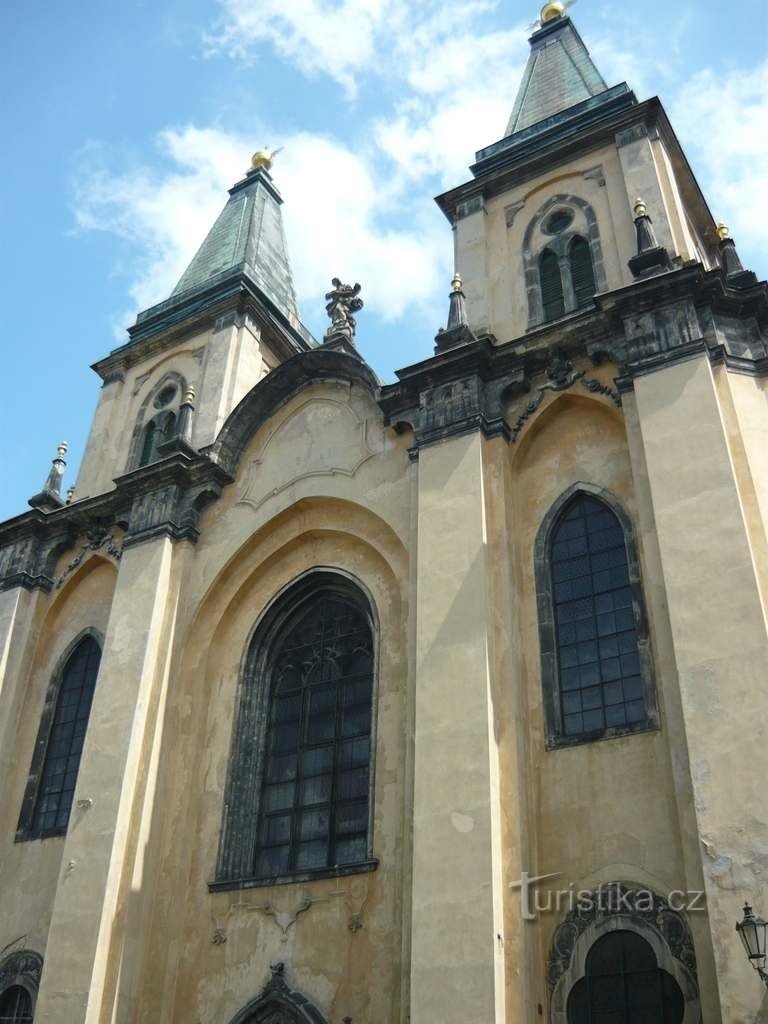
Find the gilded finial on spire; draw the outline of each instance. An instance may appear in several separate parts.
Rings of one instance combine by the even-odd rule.
[[[551,21],[564,16],[566,11],[566,5],[560,0],[550,0],[541,8],[540,21],[542,25]]]
[[[730,231],[728,226],[724,222],[720,221],[717,225],[716,229],[718,237],[721,241],[730,238]]]
[[[268,171],[272,168],[275,157],[281,152],[283,147],[273,151],[267,145],[265,147],[255,152],[252,157],[251,162],[251,166],[252,170],[264,169]]]
[[[634,204],[634,214],[636,218],[643,217],[647,215],[647,206],[645,202],[641,197],[636,197]]]
[[[452,281],[452,290],[454,293],[462,291],[462,280],[460,275],[457,270],[454,274]]]

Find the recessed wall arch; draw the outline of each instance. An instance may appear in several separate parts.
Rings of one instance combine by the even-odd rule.
[[[529,222],[524,233],[522,253],[528,308],[528,329],[534,328],[554,317],[546,315],[540,265],[543,253],[548,250],[558,260],[561,273],[563,310],[558,315],[575,311],[583,302],[574,286],[569,261],[570,252],[575,239],[581,238],[588,244],[596,292],[608,290],[597,218],[593,208],[585,199],[572,194],[560,193],[547,199]],[[552,234],[546,234],[543,229],[548,219],[559,210],[572,215],[569,223],[563,230]]]

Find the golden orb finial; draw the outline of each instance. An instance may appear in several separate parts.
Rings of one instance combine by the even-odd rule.
[[[252,170],[256,170],[263,168],[269,171],[272,167],[273,159],[275,154],[270,151],[268,146],[256,151],[253,155],[251,161]]]
[[[460,292],[462,289],[462,280],[460,275],[457,270],[454,274],[452,281],[452,292]]]
[[[541,8],[540,19],[542,25],[565,15],[566,7],[564,3],[559,0],[550,0]]]
[[[728,227],[723,221],[718,222],[716,229],[718,237],[721,241],[730,238],[730,231]]]
[[[645,201],[640,197],[636,197],[634,204],[634,213],[636,218],[646,216],[647,212],[647,207]]]

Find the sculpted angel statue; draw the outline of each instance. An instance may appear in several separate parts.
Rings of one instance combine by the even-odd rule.
[[[359,296],[362,287],[358,282],[353,286],[343,284],[337,277],[332,279],[333,288],[325,297],[327,301],[326,310],[331,320],[331,324],[326,333],[327,338],[338,335],[342,335],[352,340],[356,330],[356,321],[353,314],[359,312],[364,306],[363,300]]]

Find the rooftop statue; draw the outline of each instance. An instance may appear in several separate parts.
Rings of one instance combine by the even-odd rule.
[[[353,286],[344,284],[337,278],[332,279],[333,288],[325,297],[327,301],[326,310],[331,320],[331,324],[326,333],[326,339],[341,336],[353,341],[356,330],[356,322],[354,314],[360,311],[364,305],[363,301],[359,296],[362,287],[358,282]]]

